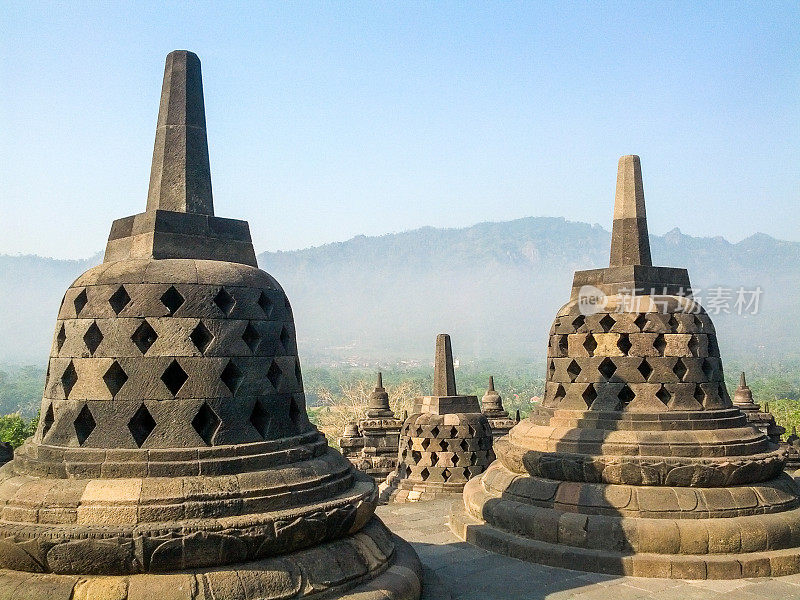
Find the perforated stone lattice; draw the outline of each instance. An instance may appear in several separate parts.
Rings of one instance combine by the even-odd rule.
[[[553,326],[548,350],[547,379],[544,403],[546,407],[580,408],[585,407],[595,410],[636,410],[642,407],[657,410],[701,410],[727,407],[731,402],[725,387],[713,326],[706,314],[673,313],[667,314],[655,313],[600,313],[592,315],[568,315],[558,317]]]
[[[242,422],[226,430],[226,443],[261,440],[270,435],[285,435],[308,428],[302,393],[302,381],[289,305],[281,291],[207,284],[123,284],[72,287],[64,297],[57,324],[45,395],[47,409],[38,434],[43,438],[64,440],[71,438],[79,445],[92,445],[89,435],[95,427],[114,427],[133,447],[152,446],[151,435],[163,413],[148,408],[142,401],[188,401],[194,398],[205,399],[205,403],[181,408],[178,413],[163,411],[164,419],[181,413],[186,420],[183,426],[196,433],[207,444],[214,444],[228,412],[219,409],[218,402],[246,402],[250,407],[236,418]],[[115,416],[96,404],[110,399],[133,406]],[[285,401],[283,413],[272,414],[273,407]],[[215,376],[209,373],[207,365],[218,365]],[[286,396],[276,404],[276,395]],[[201,357],[212,362],[198,363]],[[219,313],[209,312],[209,305]]]

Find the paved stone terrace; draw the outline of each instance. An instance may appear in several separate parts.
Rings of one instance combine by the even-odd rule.
[[[440,499],[428,502],[381,505],[376,512],[390,529],[411,543],[417,552],[425,568],[423,600],[559,600],[570,598],[585,600],[722,600],[781,600],[800,599],[800,575],[776,578],[742,579],[730,581],[689,581],[612,576],[587,573],[532,564],[488,552],[459,540],[447,527],[447,518],[453,499]]]

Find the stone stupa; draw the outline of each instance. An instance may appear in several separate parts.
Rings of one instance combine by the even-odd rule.
[[[640,163],[637,156],[624,156],[619,162],[609,268],[576,272],[570,300],[558,312],[550,334],[543,404],[496,443],[497,459],[482,476],[466,484],[461,509],[455,509],[450,524],[459,536],[479,546],[532,562],[598,572],[653,577],[703,579],[785,575],[800,571],[800,505],[798,485],[783,471],[784,454],[733,405],[726,389],[715,331],[708,314],[692,299],[687,270],[651,266]]]
[[[356,468],[374,478],[378,484],[383,482],[389,474],[395,470],[397,465],[399,439],[402,421],[396,417],[390,407],[388,394],[383,386],[382,373],[377,374],[377,384],[370,396],[365,418],[352,422],[347,425],[339,442],[343,455],[351,461]]]
[[[509,413],[504,409],[501,396],[495,389],[493,376],[489,377],[489,386],[481,401],[481,412],[486,416],[492,430],[494,440],[507,434],[513,426],[517,425],[518,419],[510,418]]]
[[[58,314],[38,430],[0,471],[0,593],[2,597],[52,600],[169,598],[241,600],[283,598],[418,598],[421,568],[414,552],[372,516],[377,500],[376,483],[355,471],[308,420],[290,303],[277,281],[258,268],[247,222],[214,216],[199,58],[188,51],[174,51],[167,56],[146,212],[114,221],[103,263],[80,276],[67,290]]]
[[[430,500],[444,495],[460,493],[469,479],[483,472],[494,459],[491,428],[487,419],[480,411],[477,396],[457,395],[450,335],[440,333],[437,337],[432,395],[415,398],[411,414],[404,421],[400,436],[397,470],[389,475],[381,490],[381,498],[399,502],[409,502]]]
[[[762,411],[761,405],[754,401],[752,392],[746,381],[745,373],[741,372],[739,385],[735,391],[733,399],[733,403],[747,416],[749,422],[767,436],[774,444],[780,444],[782,435],[786,432],[785,428],[776,424],[775,417],[769,412],[769,408],[766,403]]]

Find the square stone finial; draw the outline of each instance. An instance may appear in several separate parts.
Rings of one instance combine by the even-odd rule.
[[[436,341],[436,347],[434,371],[434,381],[432,393],[433,396],[457,396],[450,336],[447,334],[438,334]]]
[[[649,242],[640,159],[637,155],[629,155],[619,158],[613,222],[610,267],[632,265],[652,266]]]
[[[184,50],[176,50],[167,55],[161,95],[147,204],[147,211],[159,209],[168,211],[214,215],[200,60],[195,53]]]

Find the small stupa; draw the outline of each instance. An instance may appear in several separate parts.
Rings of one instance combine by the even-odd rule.
[[[432,395],[415,398],[411,414],[403,423],[400,437],[397,469],[387,479],[381,490],[381,498],[399,502],[408,502],[429,500],[443,495],[460,493],[468,480],[483,472],[494,459],[491,428],[487,419],[480,411],[477,396],[457,395],[450,335],[441,334],[437,336]]]
[[[52,600],[168,598],[174,600],[313,598],[419,598],[420,566],[413,550],[372,517],[378,498],[375,482],[355,470],[308,420],[291,306],[280,285],[257,265],[247,222],[216,217],[213,208],[200,62],[192,52],[176,51],[167,55],[146,212],[114,221],[103,263],[80,276],[68,289],[59,310],[37,432],[0,471],[0,593],[2,597]]]
[[[365,418],[348,424],[339,440],[339,446],[343,454],[356,468],[372,477],[380,484],[397,468],[398,448],[402,421],[396,418],[390,407],[388,394],[383,385],[382,373],[378,372],[376,388],[371,394]]]
[[[481,401],[481,411],[487,418],[491,428],[495,440],[507,434],[510,430],[519,420],[510,418],[509,413],[504,409],[501,396],[495,389],[493,376],[489,377],[489,386]]]
[[[765,406],[763,411],[759,404],[754,402],[752,392],[746,382],[745,373],[741,372],[739,385],[735,391],[733,399],[733,403],[743,411],[747,417],[749,422],[763,433],[768,436],[773,443],[780,444],[782,435],[786,432],[785,428],[777,425],[774,416],[768,411],[768,405]]]
[[[800,572],[800,488],[784,470],[784,453],[733,404],[726,389],[715,329],[707,313],[692,297],[687,270],[651,266],[640,161],[637,156],[624,156],[619,161],[609,268],[575,272],[570,300],[559,310],[550,333],[544,398],[540,406],[496,443],[497,461],[465,486],[462,506],[451,515],[451,527],[460,537],[485,548],[525,560],[574,569],[648,577],[718,579],[779,575]]]

